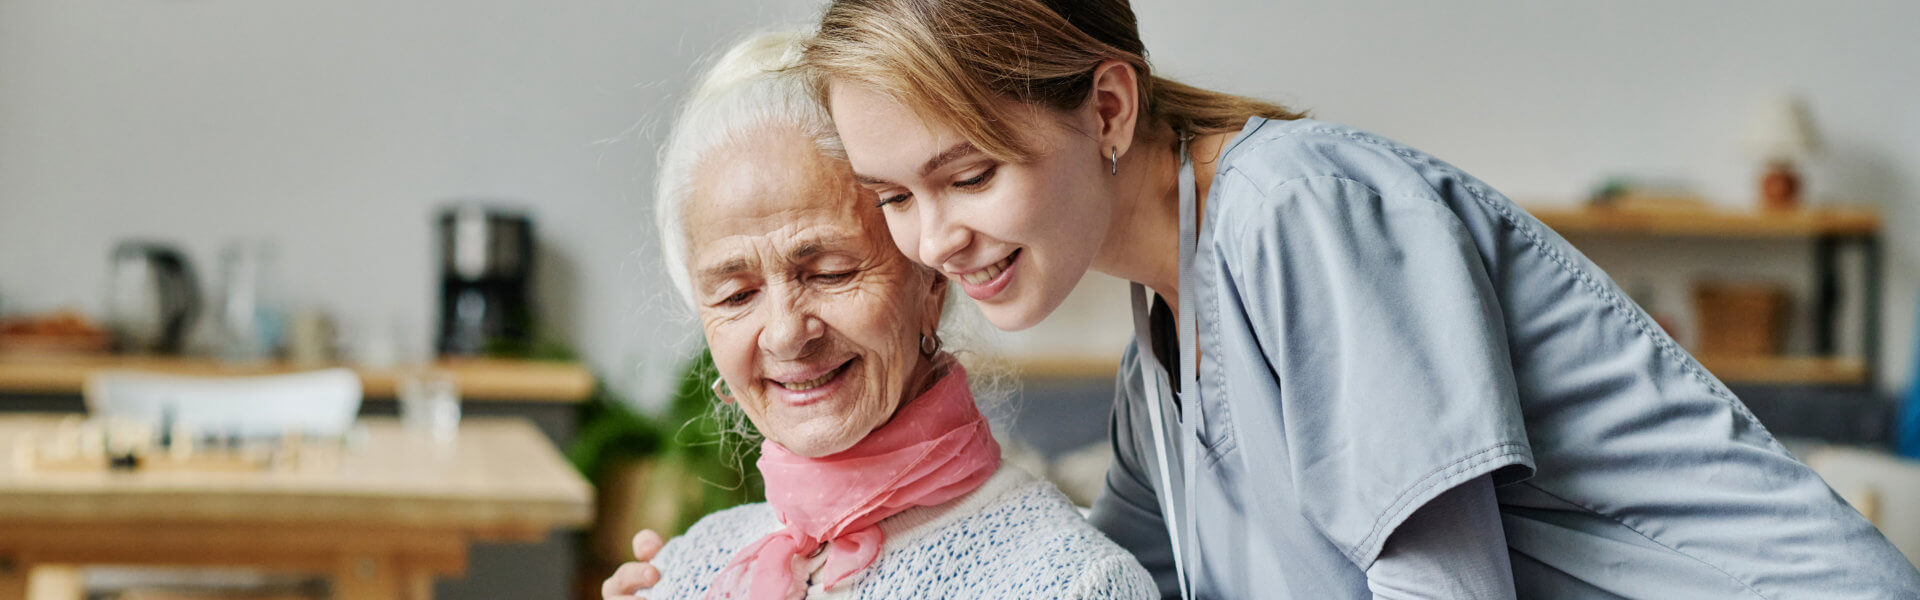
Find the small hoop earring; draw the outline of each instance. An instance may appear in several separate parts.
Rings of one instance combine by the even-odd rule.
[[[1117,146],[1115,147],[1111,147],[1110,152],[1110,175],[1117,175]]]
[[[920,339],[919,349],[923,355],[931,356],[940,351],[942,347],[942,342],[936,333],[932,334],[923,334]]]
[[[710,388],[715,396],[724,402],[730,403],[735,402],[730,389],[723,377],[716,377]]]

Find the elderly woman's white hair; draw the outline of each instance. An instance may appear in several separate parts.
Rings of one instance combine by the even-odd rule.
[[[827,111],[814,99],[807,80],[792,68],[798,62],[802,46],[812,32],[801,28],[758,32],[739,43],[717,60],[699,81],[677,117],[661,156],[655,195],[655,217],[667,270],[678,294],[690,307],[694,304],[687,265],[687,238],[682,217],[684,204],[692,194],[692,172],[714,149],[762,135],[768,127],[791,127],[812,138],[824,152],[840,155],[838,142]]]
[[[655,218],[665,264],[678,296],[691,308],[696,307],[686,260],[688,251],[683,209],[693,192],[692,172],[715,150],[737,142],[751,143],[771,127],[793,128],[812,138],[824,154],[838,158],[845,156],[827,111],[815,99],[810,81],[796,68],[804,44],[813,35],[810,28],[773,29],[750,35],[727,51],[707,70],[683,105],[661,154],[655,197]],[[1016,383],[1009,366],[992,355],[971,351],[979,345],[982,319],[977,309],[952,290],[947,294],[938,331],[946,348],[958,357],[969,371],[968,379],[978,404],[992,417],[1004,417]],[[752,436],[735,415],[736,431]]]

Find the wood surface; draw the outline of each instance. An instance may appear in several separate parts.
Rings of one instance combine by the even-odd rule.
[[[499,400],[572,403],[583,401],[591,395],[595,383],[591,372],[577,363],[491,359],[446,359],[424,367],[353,368],[361,378],[365,397],[394,398],[398,382],[411,370],[426,368],[452,374],[464,400],[488,401]],[[89,375],[99,370],[118,369],[174,374],[214,376],[241,376],[285,373],[303,370],[283,361],[233,366],[212,359],[146,356],[29,354],[0,352],[0,393],[80,394]]]
[[[1574,234],[1634,235],[1680,237],[1761,238],[1807,238],[1819,236],[1861,236],[1878,234],[1883,226],[1878,211],[1862,207],[1819,207],[1788,211],[1734,210],[1705,207],[1682,207],[1667,209],[1617,209],[1586,207],[1548,207],[1532,206],[1526,209],[1536,218],[1562,235]]]
[[[254,473],[158,472],[27,472],[20,469],[18,453],[38,436],[51,435],[65,415],[0,415],[0,600],[27,597],[28,572],[41,565],[130,564],[256,567],[330,574],[341,597],[373,600],[429,598],[434,576],[458,575],[465,570],[467,545],[473,540],[538,541],[554,529],[583,526],[591,520],[593,491],[534,426],[522,419],[467,418],[454,442],[441,445],[425,435],[406,430],[394,419],[370,419],[343,451],[335,468]]]

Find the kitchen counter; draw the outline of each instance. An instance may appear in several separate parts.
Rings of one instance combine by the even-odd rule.
[[[0,394],[81,395],[88,376],[97,371],[118,369],[190,375],[239,376],[285,373],[300,370],[291,365],[277,362],[252,365],[229,365],[213,359],[151,356],[0,354]],[[430,368],[453,375],[464,402],[502,401],[572,404],[582,402],[592,394],[594,383],[592,373],[577,363],[475,358],[441,360]],[[397,382],[409,368],[353,368],[361,377],[366,398],[394,398]]]

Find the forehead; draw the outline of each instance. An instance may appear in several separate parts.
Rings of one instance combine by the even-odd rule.
[[[872,195],[857,187],[846,164],[826,157],[812,141],[797,133],[745,137],[744,141],[725,144],[709,152],[693,172],[693,186],[684,215],[690,260],[696,267],[746,251],[746,246],[775,246],[790,253],[800,246],[838,247],[864,244],[875,231],[884,232],[884,223],[877,210],[862,198]]]
[[[850,165],[862,179],[878,179],[899,183],[912,178],[925,176],[935,166],[949,164],[942,155],[964,144],[972,144],[966,155],[986,155],[1012,162],[1021,162],[1059,150],[1067,137],[1093,137],[1075,126],[1073,113],[1007,99],[994,100],[996,109],[982,117],[1007,121],[975,131],[982,137],[972,138],[958,126],[920,114],[894,94],[861,83],[835,79],[828,89],[828,104]],[[1012,155],[994,154],[994,147]]]
[[[836,127],[845,145],[850,162],[863,172],[870,169],[906,170],[942,150],[966,139],[950,125],[923,119],[910,108],[892,95],[858,83],[836,81],[828,90],[828,104],[836,119]]]

